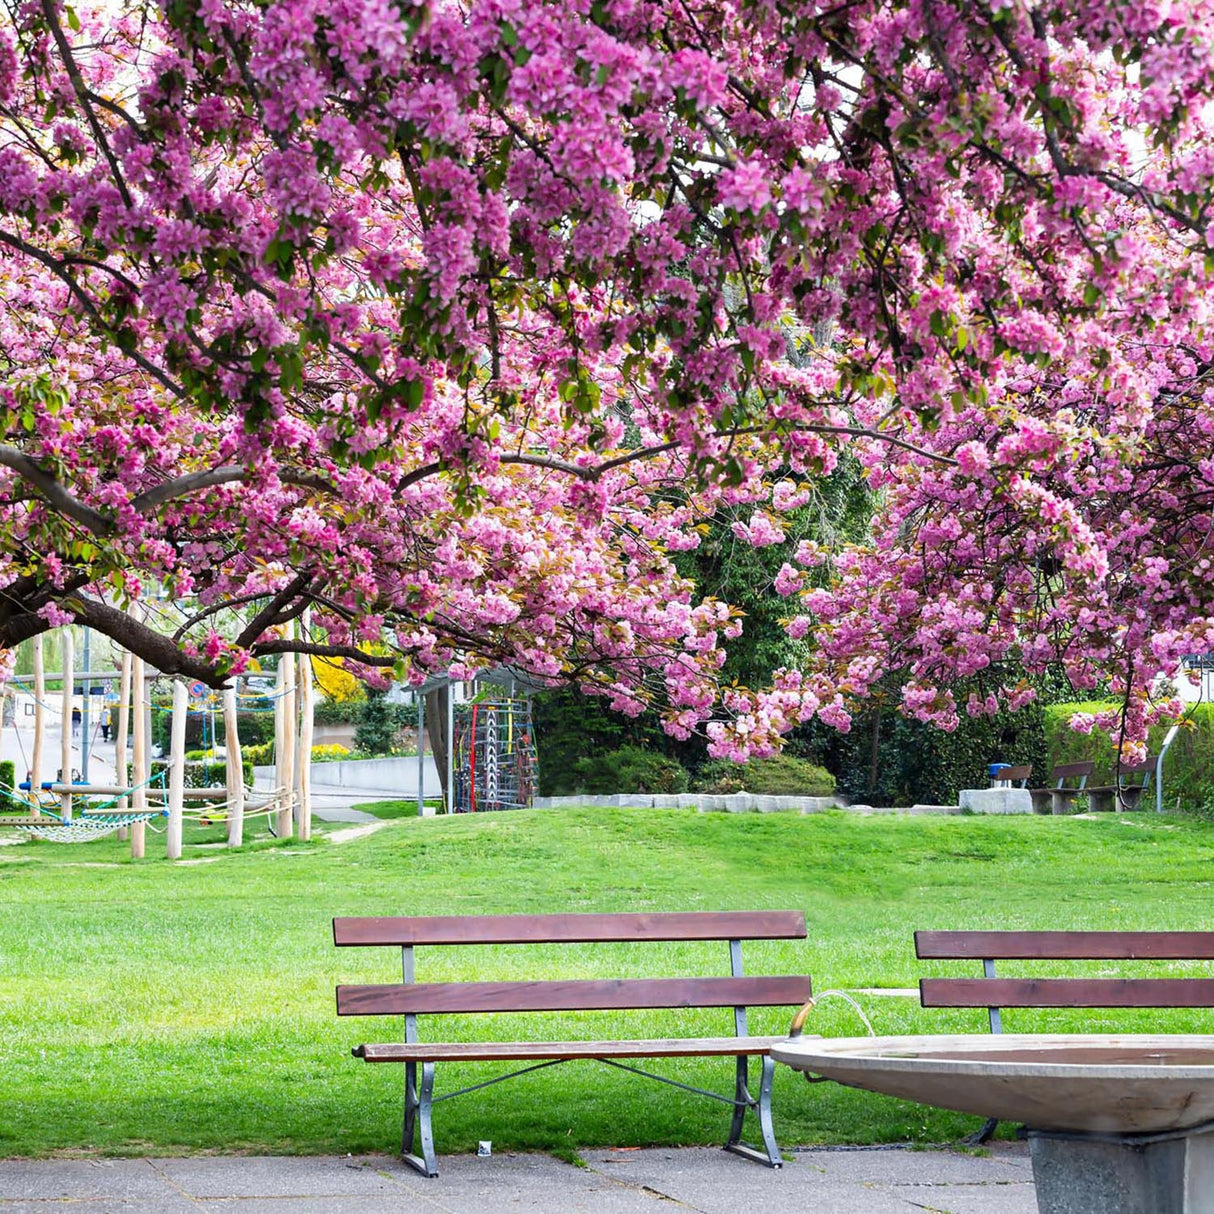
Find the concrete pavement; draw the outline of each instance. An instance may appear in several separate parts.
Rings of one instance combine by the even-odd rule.
[[[541,1155],[448,1156],[440,1159],[440,1177],[424,1179],[392,1157],[197,1157],[173,1159],[0,1161],[0,1214],[46,1214],[64,1208],[83,1214],[358,1214],[491,1214],[498,1211],[527,1211],[533,1214],[664,1214],[737,1214],[742,1209],[764,1214],[1037,1214],[1030,1164],[1025,1144],[996,1143],[985,1156],[945,1149],[800,1149],[776,1172],[709,1148],[654,1148],[585,1151],[579,1167]]]

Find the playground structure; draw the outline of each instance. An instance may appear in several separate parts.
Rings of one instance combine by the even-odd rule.
[[[62,630],[63,663],[59,708],[61,742],[57,778],[44,779],[44,745],[51,705],[47,698],[42,635],[34,638],[32,689],[34,728],[27,778],[8,794],[12,805],[27,812],[0,815],[0,825],[55,842],[82,842],[115,832],[130,840],[132,858],[144,857],[148,824],[163,817],[168,859],[181,858],[184,820],[226,820],[228,847],[241,847],[246,819],[262,814],[273,819],[272,832],[279,837],[311,838],[310,758],[313,732],[313,679],[309,655],[282,655],[272,696],[249,697],[272,702],[275,715],[275,776],[271,790],[254,792],[245,788],[238,728],[239,695],[235,687],[225,688],[220,694],[225,731],[225,784],[201,789],[185,787],[185,737],[191,697],[197,706],[217,694],[204,686],[173,678],[168,751],[166,772],[153,775],[151,743],[152,684],[162,676],[133,654],[123,654],[120,670],[109,672],[75,671],[74,638],[69,627]],[[77,687],[84,682],[84,725],[80,737],[81,756],[87,756],[96,739],[88,736],[87,716],[91,683],[98,678],[114,679],[120,684],[116,703],[107,706],[114,719],[116,778],[109,783],[92,783],[78,776],[73,763],[73,710]]]
[[[530,806],[534,795],[537,763],[529,700],[504,697],[490,700],[479,700],[454,706],[453,725],[454,784],[452,802],[455,812],[473,812],[523,808]]]

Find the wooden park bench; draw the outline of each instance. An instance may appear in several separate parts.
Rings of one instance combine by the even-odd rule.
[[[1214,961],[1214,931],[973,931],[915,931],[916,957],[925,960],[982,960],[982,978],[924,977],[919,983],[921,1005],[926,1008],[986,1008],[991,1033],[1002,1033],[1002,1008],[1169,1008],[1214,1007],[1214,978],[1100,977],[998,977],[995,962],[1005,960],[1046,961]],[[981,1143],[991,1136],[997,1123],[989,1120],[974,1139]]]
[[[403,982],[387,985],[342,985],[337,988],[338,1015],[404,1015],[404,1041],[357,1045],[352,1054],[372,1063],[395,1062],[406,1066],[402,1154],[405,1161],[428,1177],[437,1175],[431,1123],[431,1105],[520,1074],[576,1059],[590,1059],[716,1099],[733,1106],[732,1121],[725,1149],[775,1168],[782,1165],[770,1117],[774,1065],[769,1048],[785,1038],[748,1036],[747,1006],[794,1006],[810,1000],[810,979],[806,976],[744,976],[742,964],[742,940],[806,938],[805,914],[791,911],[628,914],[568,914],[525,916],[334,918],[334,941],[337,946],[388,946],[401,948]],[[566,944],[674,941],[729,941],[730,976],[545,980],[416,982],[414,955],[415,946]],[[680,1008],[732,1008],[733,1036],[595,1041],[421,1041],[418,1017],[458,1013],[668,1009]],[[732,1097],[705,1091],[624,1063],[621,1059],[700,1057],[735,1057],[735,1085]],[[534,1063],[488,1081],[433,1096],[435,1065],[441,1061],[494,1061]],[[746,1110],[757,1113],[764,1149],[746,1146],[741,1139]],[[758,1098],[751,1095],[748,1060],[757,1056],[762,1061]],[[420,1155],[415,1152],[415,1135],[420,1135]]]
[[[995,777],[998,784],[1015,784],[1022,788],[1026,788],[1028,779],[1032,776],[1032,764],[1004,766]]]
[[[1138,764],[1120,766],[1115,783],[1108,785],[1086,787],[1090,809],[1097,812],[1107,812],[1137,809],[1155,771],[1158,756],[1149,756]]]
[[[1053,787],[1028,790],[1032,799],[1033,813],[1067,814],[1072,810],[1074,798],[1084,791],[1087,779],[1093,773],[1094,763],[1090,761],[1056,765],[1052,770],[1051,778],[1054,782]]]

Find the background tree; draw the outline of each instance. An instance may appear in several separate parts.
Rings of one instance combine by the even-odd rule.
[[[974,4],[961,0],[864,0],[822,9],[799,2],[496,1],[386,8],[365,0],[232,0],[67,7],[44,0],[13,6],[0,39],[0,347],[5,361],[0,644],[72,619],[98,628],[159,666],[217,684],[253,656],[302,649],[421,679],[497,661],[594,689],[627,713],[659,700],[673,736],[707,726],[714,754],[762,753],[814,716],[842,727],[879,670],[906,670],[904,709],[950,726],[949,679],[990,671],[982,712],[1026,698],[1001,672],[1063,655],[1078,680],[1112,675],[1128,696],[1127,737],[1145,729],[1148,688],[1181,649],[1214,640],[1206,568],[1211,181],[1207,125],[1212,72],[1206,3],[1160,8],[1109,0]],[[781,586],[797,591],[797,569],[829,572],[789,634],[821,633],[820,659],[805,670],[776,670],[770,688],[720,687],[721,648],[739,629],[727,605],[697,601],[671,556],[699,543],[699,524],[723,509],[745,511],[738,531],[758,547],[784,532],[785,480],[829,473],[847,443],[886,503],[872,550],[831,555],[806,544]],[[157,583],[199,606],[183,627],[133,619],[120,608]],[[282,630],[312,608],[313,632],[291,638]],[[247,612],[241,626],[216,626],[234,606]]]

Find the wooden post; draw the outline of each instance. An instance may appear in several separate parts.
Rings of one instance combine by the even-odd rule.
[[[285,771],[282,783],[287,795],[287,812],[285,816],[285,833],[279,837],[288,837],[296,833],[296,816],[298,812],[298,803],[296,795],[296,753],[298,738],[297,660],[294,654],[282,654],[279,663],[285,666],[284,729],[284,761]],[[295,625],[288,623],[286,633],[287,640],[293,639]]]
[[[417,703],[417,807],[418,817],[425,816],[424,789],[424,742],[425,718],[424,697],[419,687],[415,692]]]
[[[34,639],[33,655],[34,733],[29,774],[30,789],[31,815],[36,817],[42,776],[42,760],[45,725],[44,703],[46,694],[45,683],[43,635],[39,633]]]
[[[299,679],[301,714],[300,740],[297,755],[297,784],[299,791],[299,837],[304,840],[311,839],[311,759],[314,731],[314,707],[313,666],[311,656],[307,654],[299,654]]]
[[[445,758],[446,773],[445,796],[445,813],[455,813],[454,754],[454,682],[448,681],[446,689],[446,735]]]
[[[185,736],[188,700],[187,690],[183,681],[176,678],[173,683],[170,753],[169,786],[169,816],[166,834],[168,859],[180,859],[182,852]]]
[[[146,812],[148,805],[148,744],[147,721],[144,702],[146,691],[144,663],[142,657],[132,656],[131,670],[132,730],[132,764],[131,783],[134,788],[132,796],[132,809],[136,812]],[[146,824],[142,820],[131,824],[131,854],[133,859],[144,858],[145,852]]]
[[[290,780],[291,766],[287,748],[287,668],[290,664],[289,654],[280,655],[275,687],[275,770],[274,781],[276,793],[280,799],[275,824],[275,831],[279,838],[288,837],[291,830],[292,810],[290,798]]]
[[[72,720],[74,684],[74,639],[70,625],[63,629],[63,685],[61,697],[62,717],[61,740],[61,769],[59,779],[65,785],[72,784]],[[61,795],[61,815],[64,820],[72,819],[72,794],[64,791]]]
[[[121,664],[119,699],[115,731],[115,758],[116,784],[120,787],[129,786],[126,750],[129,729],[132,657],[130,653],[124,653]],[[130,796],[124,796],[119,799],[117,807],[121,812],[130,808]],[[126,841],[130,834],[130,827],[122,827],[118,833],[119,841]]]
[[[238,731],[237,693],[234,687],[224,688],[222,696],[225,731],[228,843],[229,848],[239,848],[243,841],[244,809],[244,783],[241,748]]]

